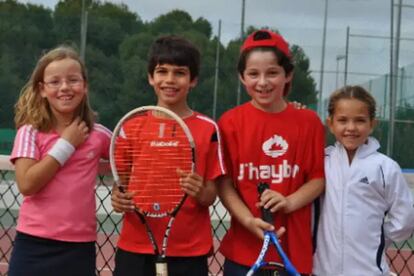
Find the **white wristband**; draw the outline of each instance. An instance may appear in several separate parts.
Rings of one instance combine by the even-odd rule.
[[[63,166],[67,160],[68,160],[75,150],[75,147],[70,143],[66,140],[62,138],[59,138],[53,146],[48,152],[48,155],[52,156],[54,158],[59,162],[61,166]]]

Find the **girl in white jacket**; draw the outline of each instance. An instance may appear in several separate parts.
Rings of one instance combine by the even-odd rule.
[[[337,140],[334,146],[328,147],[325,152],[325,166],[326,190],[322,203],[321,213],[317,236],[316,252],[314,258],[314,274],[318,276],[339,276],[343,275],[362,276],[389,275],[389,268],[386,261],[385,252],[388,244],[392,241],[402,241],[410,237],[414,229],[414,213],[412,193],[407,184],[397,163],[388,157],[378,152],[380,145],[375,138],[369,137],[376,123],[375,116],[375,100],[364,88],[357,86],[346,86],[331,95],[328,109],[329,115],[327,122],[330,130]]]

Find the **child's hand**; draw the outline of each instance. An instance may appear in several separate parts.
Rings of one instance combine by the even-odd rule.
[[[61,137],[68,141],[70,143],[76,148],[86,140],[89,134],[89,130],[85,122],[81,121],[79,117],[78,117],[73,120],[73,122],[68,125],[64,130],[61,135]]]
[[[249,218],[245,221],[244,226],[257,237],[263,240],[265,231],[275,231],[274,226],[262,220],[261,218],[252,217],[250,218]],[[277,234],[279,238],[280,236],[284,234],[286,228],[282,227],[278,229],[276,234]]]
[[[288,205],[288,201],[286,197],[281,194],[280,193],[270,189],[266,189],[261,195],[260,200],[257,204],[258,209],[259,208],[264,207],[265,209],[269,209],[272,213],[276,212],[280,210],[284,210]]]
[[[135,207],[132,199],[134,195],[134,193],[130,193],[126,192],[126,193],[120,191],[118,187],[118,186],[114,185],[112,190],[111,201],[112,206],[115,212],[128,212],[133,211]]]
[[[292,101],[291,103],[295,108],[296,109],[306,109],[307,107],[306,105],[296,101]]]
[[[204,189],[204,184],[203,186],[204,181],[202,177],[199,175],[195,173],[187,173],[181,170],[182,169],[177,169],[177,173],[180,177],[180,185],[183,191],[187,194],[191,196],[196,198],[201,194],[203,189]]]

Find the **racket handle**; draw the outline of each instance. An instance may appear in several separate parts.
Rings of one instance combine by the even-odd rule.
[[[167,263],[158,263],[157,261],[156,266],[156,276],[168,276],[167,265]]]
[[[168,269],[166,260],[160,256],[157,256],[155,263],[156,275],[157,276],[168,276]]]
[[[262,219],[267,222],[273,225],[273,216],[270,210],[263,207],[261,209],[262,215]],[[268,183],[264,182],[260,182],[258,186],[258,190],[259,196],[267,189],[269,189],[269,187]]]
[[[120,192],[125,193],[125,188],[123,186],[119,185],[118,184],[118,188]]]

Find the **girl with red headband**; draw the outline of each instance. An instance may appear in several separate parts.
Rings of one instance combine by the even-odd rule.
[[[279,229],[279,234],[284,233],[281,237],[281,244],[293,264],[302,275],[309,275],[312,271],[312,202],[324,191],[324,128],[316,113],[308,109],[297,109],[286,101],[286,97],[291,87],[294,66],[288,43],[279,34],[266,30],[260,30],[249,35],[242,45],[238,65],[239,78],[252,100],[225,112],[218,122],[224,139],[229,175],[222,178],[218,187],[221,200],[232,216],[231,225],[221,244],[220,250],[225,257],[224,274],[234,276],[245,275],[256,259],[262,245],[263,231],[268,230]],[[271,225],[261,219],[260,206],[271,210],[275,224]],[[267,182],[270,187],[259,198],[257,190],[258,182]],[[279,259],[275,254],[269,254],[268,259],[273,261]]]

